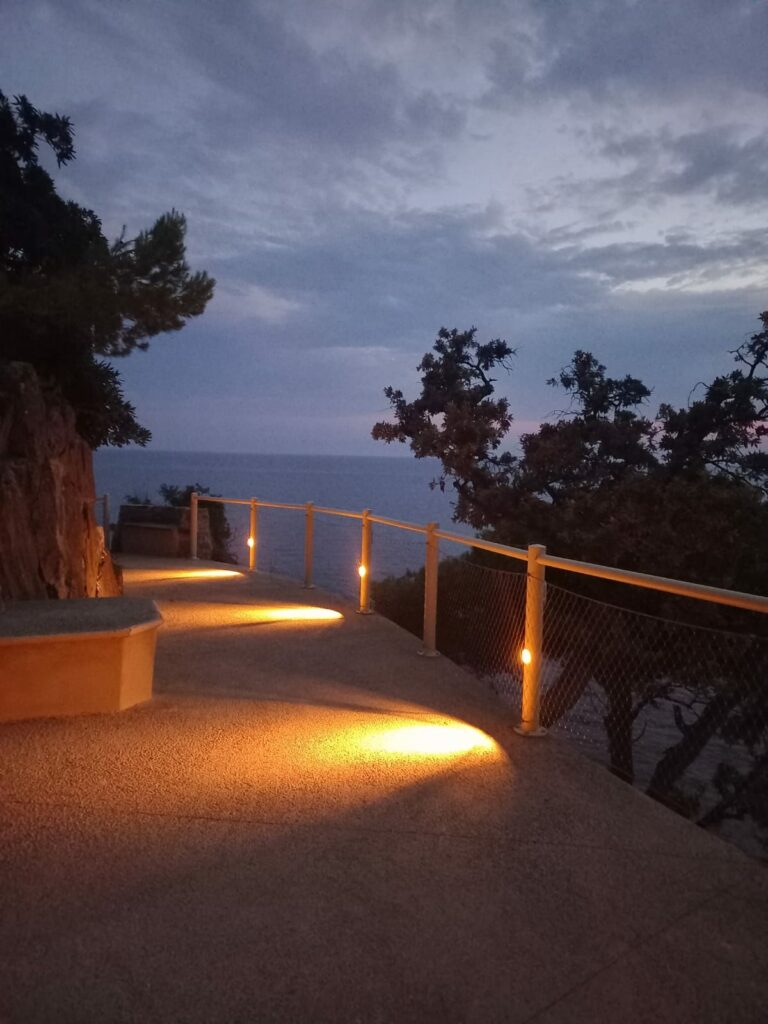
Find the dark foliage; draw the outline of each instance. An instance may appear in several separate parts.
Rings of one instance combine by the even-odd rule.
[[[100,357],[127,356],[134,348],[147,349],[149,339],[161,333],[180,330],[190,317],[201,315],[213,293],[214,281],[203,272],[191,273],[185,259],[185,217],[174,210],[161,216],[150,229],[129,240],[122,236],[110,245],[94,212],[59,196],[51,177],[38,161],[38,147],[41,140],[51,148],[60,166],[74,159],[73,129],[68,117],[40,112],[23,96],[10,101],[0,92],[0,358],[32,363],[42,378],[57,383],[76,412],[78,430],[93,448],[102,445],[146,444],[151,435],[136,421],[134,408],[123,396],[118,372]]]
[[[386,388],[395,420],[375,425],[373,438],[408,443],[416,457],[436,456],[443,465],[439,486],[452,485],[457,495],[455,518],[482,529],[495,540],[518,546],[542,542],[558,555],[761,594],[768,589],[768,343],[768,311],[760,316],[762,330],[733,352],[737,368],[718,377],[684,410],[663,403],[653,419],[643,412],[651,391],[635,377],[613,378],[592,354],[580,351],[550,384],[565,391],[571,407],[556,420],[521,438],[519,456],[501,449],[513,419],[506,399],[494,397],[493,368],[506,366],[512,350],[503,340],[479,345],[474,332],[440,331],[434,349],[421,361],[422,393],[409,403],[400,391]],[[680,727],[681,740],[662,757],[649,789],[659,798],[672,800],[684,771],[713,736],[747,745],[754,756],[748,777],[724,765],[715,781],[723,795],[719,817],[749,813],[768,818],[768,812],[753,810],[758,794],[765,794],[768,753],[768,681],[755,690],[744,687],[737,661],[710,667],[713,686],[689,677],[681,666],[673,679],[655,647],[630,617],[617,618],[609,635],[595,635],[588,611],[574,604],[560,630],[548,654],[562,665],[561,693],[541,709],[550,723],[570,709],[592,680],[603,689],[609,712],[605,719],[614,770],[632,779],[633,722],[642,706],[683,687],[702,708],[695,729]],[[585,596],[693,624],[768,635],[766,617],[579,576],[548,572],[548,580]],[[377,593],[377,602],[400,622],[417,616],[419,576],[391,582]],[[488,644],[507,642],[490,636],[465,660],[482,670],[482,662],[501,658],[504,652],[488,655]],[[580,665],[572,665],[573,638],[579,638]],[[463,645],[448,632],[446,652]],[[622,659],[632,665],[632,673],[615,673]]]

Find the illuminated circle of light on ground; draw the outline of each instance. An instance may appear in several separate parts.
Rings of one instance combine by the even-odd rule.
[[[331,621],[343,619],[342,612],[327,608],[311,606],[271,606],[269,607],[260,607],[249,609],[247,618],[257,621],[271,622],[316,621]]]
[[[521,652],[521,662],[525,665],[531,664],[532,660],[532,655],[530,650],[524,647]]]
[[[498,747],[492,738],[480,730],[464,723],[454,723],[409,725],[367,736],[364,743],[367,749],[377,752],[392,755],[430,757],[449,757],[471,752],[478,753],[495,751]]]
[[[242,573],[236,570],[218,569],[186,569],[178,571],[178,574],[165,574],[170,577],[182,579],[214,579],[236,577],[242,576]]]

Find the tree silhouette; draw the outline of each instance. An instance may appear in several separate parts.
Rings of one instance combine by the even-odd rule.
[[[765,592],[768,581],[768,455],[763,444],[768,433],[768,313],[760,314],[762,330],[733,352],[737,368],[716,378],[684,409],[662,403],[655,417],[644,412],[652,392],[636,377],[613,378],[591,353],[579,351],[549,384],[566,392],[569,407],[556,419],[521,437],[518,456],[502,448],[513,419],[508,400],[494,395],[493,371],[506,366],[513,351],[504,340],[478,344],[474,331],[441,330],[432,351],[421,360],[422,393],[410,403],[398,389],[386,388],[394,419],[374,425],[373,438],[408,443],[417,458],[432,456],[442,461],[441,487],[453,486],[457,496],[454,518],[484,530],[492,539],[517,546],[543,542],[558,555],[750,592]],[[566,597],[557,604],[557,622],[545,611],[545,650],[561,671],[542,697],[542,722],[551,725],[564,718],[594,682],[604,694],[604,723],[613,770],[632,781],[634,726],[641,709],[662,699],[672,705],[681,739],[660,758],[648,788],[656,796],[673,802],[681,777],[714,736],[750,747],[754,765],[748,773],[722,769],[714,781],[722,795],[719,817],[727,817],[733,806],[755,807],[754,792],[765,793],[768,756],[768,682],[765,678],[765,642],[748,638],[724,660],[715,640],[703,642],[691,666],[669,654],[682,637],[676,625],[612,610],[601,630],[596,605]],[[670,620],[683,619],[692,625],[768,633],[764,617],[580,576],[549,571],[547,580],[576,594]],[[470,618],[461,619],[445,585],[439,599],[457,622],[445,635],[444,650],[481,669],[510,662],[505,634],[486,629],[473,650]],[[376,601],[400,622],[400,602],[414,628],[419,606],[406,592],[424,586],[419,574],[380,589]],[[698,707],[696,724],[686,723],[680,708]],[[461,587],[459,566],[440,572]]]
[[[60,167],[75,158],[73,127],[68,117],[38,111],[23,95],[10,100],[0,92],[0,358],[30,362],[43,380],[55,383],[76,411],[78,430],[93,448],[105,444],[147,443],[150,433],[136,421],[134,408],[123,396],[119,373],[101,357],[119,357],[147,347],[150,339],[161,333],[180,330],[189,318],[201,315],[213,293],[214,281],[204,272],[191,272],[185,260],[185,217],[174,210],[159,217],[152,227],[129,240],[124,234],[110,245],[94,212],[59,196],[50,175],[39,162],[39,143],[49,145]]]

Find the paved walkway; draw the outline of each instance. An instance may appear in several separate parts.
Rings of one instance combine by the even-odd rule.
[[[497,1022],[765,1022],[768,1003],[768,887],[764,868],[645,798],[553,739],[523,740],[514,734],[504,711],[479,684],[445,659],[419,659],[414,639],[379,617],[362,617],[332,597],[271,577],[193,575],[189,564],[144,560],[126,570],[128,593],[156,597],[163,613],[153,703],[121,714],[0,726],[0,1021],[19,1022]]]

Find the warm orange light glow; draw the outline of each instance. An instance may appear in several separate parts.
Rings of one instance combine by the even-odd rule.
[[[365,577],[367,573],[367,569],[366,566],[361,564],[358,568],[358,573],[361,578]]]
[[[343,620],[343,614],[335,609],[317,606],[251,603],[184,601],[175,599],[167,604],[161,603],[166,631],[192,631],[221,628],[274,626],[283,630],[300,630],[324,628],[333,628]]]
[[[130,564],[123,567],[124,575],[129,583],[166,583],[173,584],[186,581],[209,580],[243,578],[243,573],[239,570],[219,568],[190,568],[165,566],[161,568],[143,567],[134,569]]]
[[[253,548],[255,544],[255,541],[253,537],[248,537],[247,541],[247,545],[249,548]]]
[[[178,578],[203,578],[207,579],[226,578],[243,575],[239,572],[234,570],[218,569],[200,569],[198,570],[183,570],[178,573]]]
[[[524,665],[529,665],[532,661],[532,655],[530,650],[524,647],[521,652],[521,660]]]
[[[406,726],[367,737],[364,744],[367,748],[380,753],[408,756],[437,757],[453,756],[470,752],[488,752],[496,749],[495,741],[482,731],[463,723],[455,722],[444,724],[427,724]]]
[[[258,607],[249,610],[249,618],[259,621],[271,622],[286,621],[323,621],[338,620],[343,618],[342,613],[332,609],[308,606],[284,607]]]

